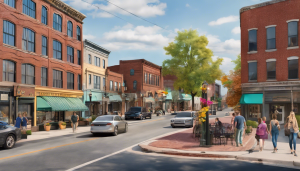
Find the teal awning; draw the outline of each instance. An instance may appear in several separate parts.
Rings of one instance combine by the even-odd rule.
[[[192,100],[192,96],[189,94],[182,94],[182,99],[180,100],[188,101]]]
[[[145,103],[155,103],[155,99],[152,97],[145,97],[144,99]]]
[[[109,101],[112,102],[122,102],[122,97],[121,99],[120,95],[110,95],[109,97]]]
[[[263,104],[263,94],[243,94],[240,100],[240,104]]]
[[[168,91],[168,94],[166,96],[166,100],[170,100],[171,102],[172,98],[172,94],[171,91]]]
[[[84,105],[82,101],[80,99],[76,98],[67,98],[63,97],[45,96],[40,97],[47,102],[52,109],[51,111],[87,111],[88,109],[88,107]]]
[[[35,110],[40,111],[51,111],[52,109],[52,108],[43,98],[39,97],[37,97],[37,109]]]

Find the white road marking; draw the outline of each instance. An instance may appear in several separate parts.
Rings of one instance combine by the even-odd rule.
[[[135,144],[131,146],[118,151],[108,155],[98,158],[82,164],[75,167],[71,168],[65,171],[73,171],[79,169],[96,162],[112,156],[123,152],[138,145],[138,144],[145,143],[145,142],[160,138],[166,136],[179,132],[183,131],[185,129],[181,129],[170,133],[168,133],[152,138],[139,143]],[[190,128],[185,128],[188,129]]]

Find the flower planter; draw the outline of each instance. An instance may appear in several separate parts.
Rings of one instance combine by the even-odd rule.
[[[59,127],[62,131],[62,129],[66,129],[66,125],[59,125]]]
[[[51,125],[49,126],[45,126],[45,131],[50,131],[51,127]]]
[[[88,121],[78,121],[78,126],[87,126],[88,125]]]

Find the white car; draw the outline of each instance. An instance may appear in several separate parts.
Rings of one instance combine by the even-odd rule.
[[[173,128],[178,127],[193,127],[193,124],[195,116],[194,112],[179,112],[181,113],[177,113],[175,117],[171,119],[171,125]]]
[[[127,132],[128,132],[128,123],[119,116],[117,115],[103,115],[98,117],[91,123],[91,127],[90,131],[92,134],[103,133],[112,133],[115,137],[120,131]]]

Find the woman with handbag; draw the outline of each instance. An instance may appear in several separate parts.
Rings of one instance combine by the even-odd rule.
[[[277,115],[276,114],[272,114],[272,119],[270,123],[270,130],[272,138],[272,144],[273,142],[274,151],[272,152],[276,153],[278,149],[277,148],[277,140],[279,135],[280,127],[279,123],[277,119]]]
[[[289,138],[289,143],[291,151],[291,154],[294,154],[294,156],[297,156],[296,151],[296,145],[297,135],[299,131],[298,125],[295,115],[296,114],[292,111],[291,111],[289,116],[287,117],[287,121],[285,125],[285,131],[286,137],[288,134]],[[292,146],[294,146],[294,151],[292,147]]]
[[[259,123],[258,127],[256,131],[256,135],[255,137],[257,140],[259,145],[260,151],[260,153],[263,149],[263,141],[264,139],[268,139],[267,127],[265,123],[263,123],[261,118],[258,118],[258,123]]]

